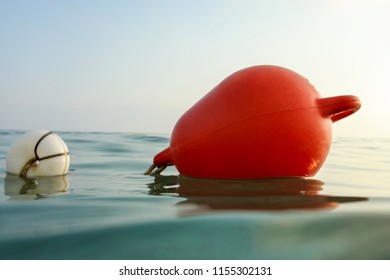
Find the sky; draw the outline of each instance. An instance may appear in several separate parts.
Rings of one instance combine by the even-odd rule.
[[[170,133],[179,117],[196,102],[226,77],[240,69],[255,65],[270,64],[286,67],[309,79],[323,97],[351,94],[361,98],[362,107],[359,111],[333,125],[333,135],[343,137],[390,137],[389,83],[390,49],[390,1],[382,0],[365,1],[361,0],[212,0],[137,0],[110,0],[69,0],[65,1],[47,0],[0,0],[0,129],[28,130],[45,129],[56,131],[86,131]]]

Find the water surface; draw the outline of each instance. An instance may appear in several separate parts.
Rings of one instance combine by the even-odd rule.
[[[170,167],[159,176],[143,176],[154,155],[169,144],[169,135],[122,133],[58,132],[68,146],[71,154],[70,173],[63,177],[55,177],[36,180],[24,180],[5,173],[5,159],[11,143],[25,132],[0,130],[0,259],[385,259],[390,258],[390,187],[390,138],[334,138],[329,156],[319,173],[312,179],[295,178],[249,181],[196,180],[180,176],[174,167]]]

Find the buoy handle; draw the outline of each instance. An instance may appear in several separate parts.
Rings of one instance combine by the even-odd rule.
[[[166,167],[173,164],[171,157],[171,151],[169,147],[162,151],[155,155],[155,156],[153,160],[153,164],[144,172],[144,175],[155,175],[159,174],[166,169]]]
[[[343,96],[338,96],[325,98],[321,98],[317,100],[321,113],[324,117],[329,118],[334,122],[344,118],[356,112],[361,107],[361,103],[358,97],[351,95],[341,95]]]

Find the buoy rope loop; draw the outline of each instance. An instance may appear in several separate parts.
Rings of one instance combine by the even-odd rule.
[[[51,134],[53,134],[52,130],[51,132],[50,130],[49,132],[43,135],[37,142],[34,148],[34,153],[37,160],[40,160],[39,155],[38,157],[37,150],[39,145],[44,138]]]
[[[28,160],[23,167],[20,172],[19,176],[22,178],[26,179],[27,177],[28,170],[30,169],[37,160],[36,158],[31,158],[33,159]]]
[[[34,165],[36,165],[40,161],[51,158],[65,155],[69,155],[69,152],[65,152],[47,156],[43,157],[39,157],[37,153],[37,150],[39,145],[42,141],[44,138],[53,133],[54,132],[50,131],[49,132],[43,135],[37,142],[34,148],[34,153],[35,157],[27,161],[21,170],[19,176],[22,178],[26,179],[27,177],[28,170]]]
[[[159,174],[167,168],[167,165],[155,166],[157,165],[152,164],[144,173],[144,175],[157,175]]]

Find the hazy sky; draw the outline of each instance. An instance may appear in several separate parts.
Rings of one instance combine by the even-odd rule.
[[[192,105],[228,75],[242,68],[262,64],[274,64],[289,68],[306,77],[324,97],[347,94],[358,95],[362,101],[362,109],[355,114],[334,124],[334,136],[390,136],[390,100],[388,96],[390,89],[390,1],[327,0],[321,1],[202,0],[178,1],[160,0],[60,1],[0,0],[0,129],[41,129],[77,131],[170,132],[178,118]]]

